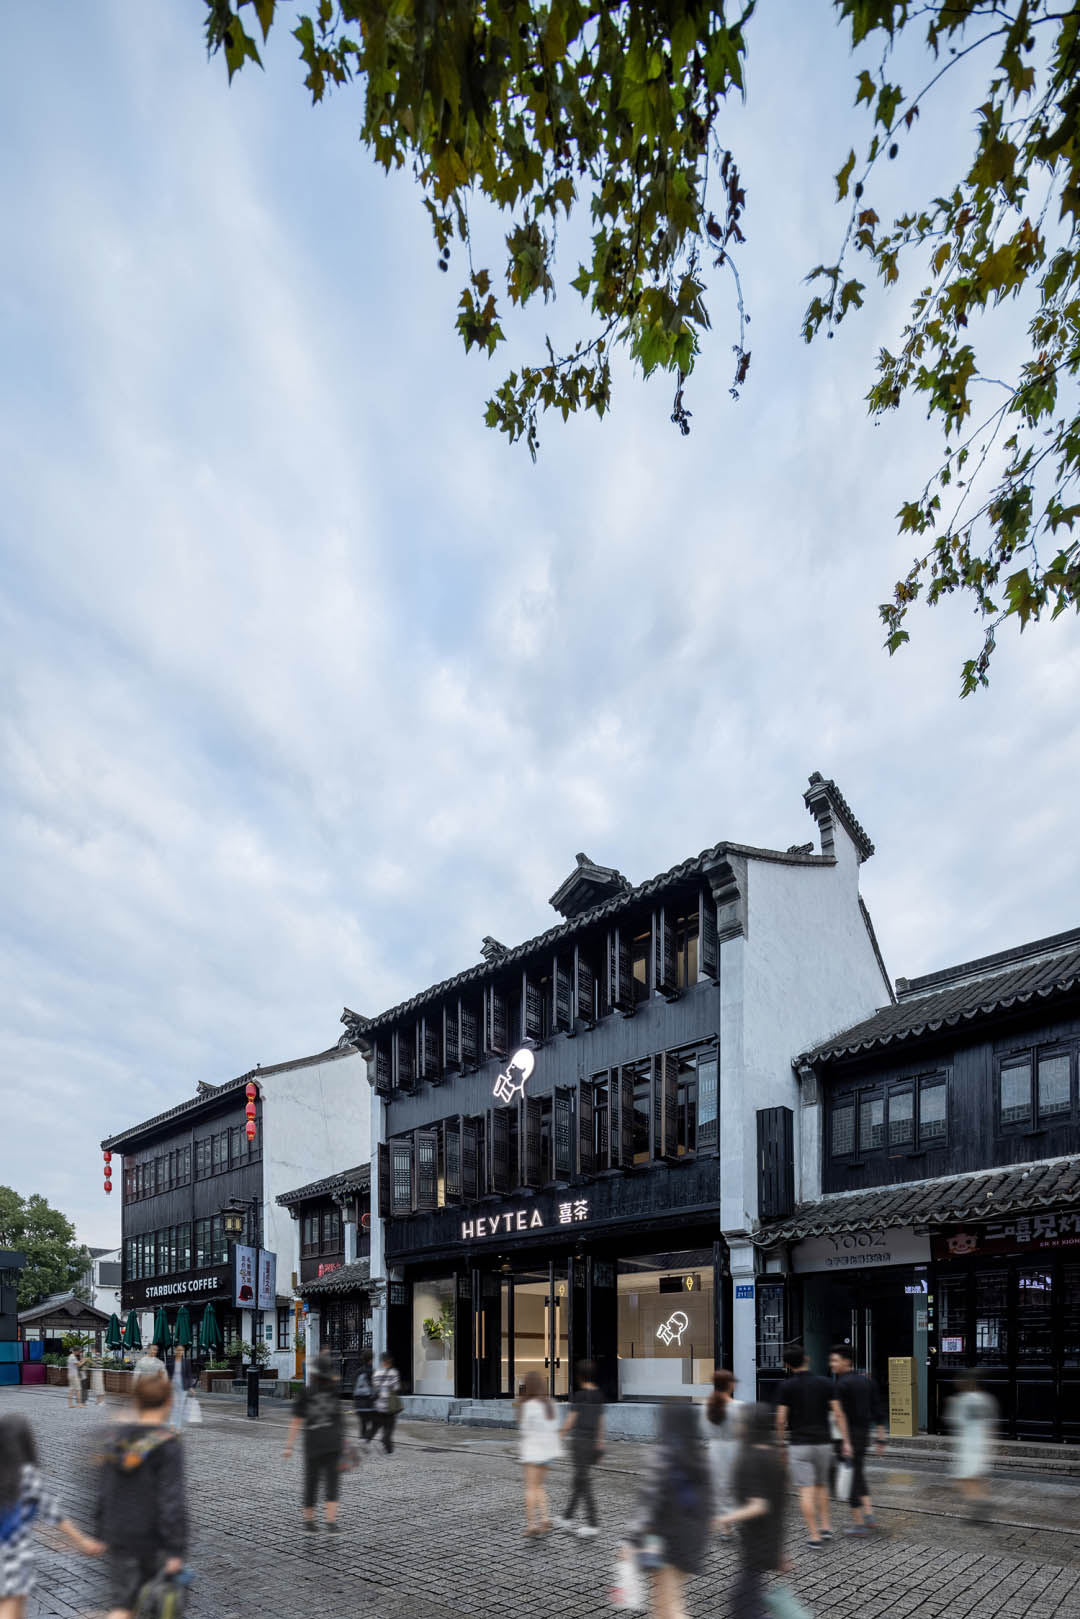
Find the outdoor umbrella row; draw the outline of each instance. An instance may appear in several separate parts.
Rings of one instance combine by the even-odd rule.
[[[189,1349],[194,1340],[189,1308],[185,1303],[178,1311],[175,1330],[171,1330],[163,1307],[156,1312],[152,1342],[164,1351],[176,1344]],[[142,1349],[142,1339],[136,1312],[131,1309],[122,1332],[116,1315],[111,1316],[105,1339],[108,1347],[115,1350],[122,1347],[133,1351]],[[210,1354],[224,1342],[213,1304],[208,1302],[204,1309],[198,1336],[199,1347]]]

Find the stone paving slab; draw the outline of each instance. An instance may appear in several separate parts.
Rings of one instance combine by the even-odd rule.
[[[556,1535],[527,1543],[521,1537],[521,1480],[506,1435],[480,1438],[427,1423],[405,1424],[393,1457],[374,1451],[343,1482],[340,1535],[303,1534],[299,1527],[300,1461],[281,1459],[287,1410],[266,1410],[258,1423],[206,1405],[207,1421],[184,1434],[193,1527],[190,1619],[467,1619],[512,1619],[556,1612],[560,1619],[589,1619],[612,1612],[606,1594],[619,1534],[631,1515],[645,1447],[616,1446],[596,1479],[603,1532],[590,1544]],[[959,1517],[949,1484],[940,1472],[878,1469],[873,1484],[885,1532],[867,1541],[837,1541],[823,1553],[806,1549],[795,1507],[788,1516],[792,1587],[821,1619],[1080,1619],[1080,1486],[1060,1479],[1000,1487],[992,1523],[972,1526]],[[63,1390],[0,1390],[0,1411],[19,1408],[35,1422],[45,1470],[77,1522],[88,1524],[92,1484],[88,1454],[117,1407],[68,1412]],[[101,1570],[50,1532],[41,1536],[39,1586],[27,1619],[96,1619],[102,1610]],[[687,1594],[691,1619],[736,1619],[729,1599],[737,1554],[718,1540]],[[557,1511],[568,1482],[565,1469],[553,1469],[552,1506]]]

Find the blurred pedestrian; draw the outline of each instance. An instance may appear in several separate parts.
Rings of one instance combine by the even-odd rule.
[[[365,1350],[361,1356],[359,1367],[353,1390],[354,1408],[356,1413],[360,1440],[369,1445],[377,1429],[377,1419],[374,1408],[373,1364],[371,1352]]]
[[[763,1588],[764,1576],[786,1569],[783,1548],[787,1475],[783,1457],[776,1440],[774,1413],[767,1405],[755,1404],[744,1407],[740,1419],[741,1435],[731,1479],[731,1491],[737,1504],[723,1514],[719,1521],[726,1527],[739,1527],[740,1567],[730,1610],[741,1619],[769,1619]]]
[[[158,1345],[152,1342],[136,1362],[134,1368],[134,1381],[138,1381],[141,1377],[162,1375],[167,1377],[167,1373],[163,1363],[158,1356]]]
[[[373,1375],[374,1408],[384,1451],[388,1454],[393,1452],[393,1435],[397,1417],[402,1408],[400,1393],[400,1378],[389,1352],[384,1352],[380,1358],[380,1367]]]
[[[833,1384],[827,1379],[811,1372],[807,1355],[801,1347],[794,1347],[785,1354],[785,1365],[789,1374],[777,1394],[776,1425],[779,1440],[789,1437],[792,1478],[799,1491],[801,1508],[811,1549],[821,1550],[824,1542],[832,1541],[828,1487],[830,1456],[830,1413],[840,1432],[843,1458],[850,1461],[851,1451],[846,1418]]]
[[[741,1428],[744,1405],[734,1397],[736,1380],[731,1370],[719,1369],[713,1374],[713,1391],[705,1403],[705,1431],[713,1495],[713,1512],[718,1519],[735,1505],[731,1491],[731,1481]],[[730,1529],[721,1524],[721,1532],[726,1536],[730,1534]]]
[[[315,1508],[322,1485],[325,1498],[324,1517],[326,1530],[337,1533],[337,1521],[340,1469],[345,1437],[340,1381],[335,1371],[332,1357],[324,1350],[316,1357],[311,1381],[303,1386],[294,1401],[292,1418],[283,1454],[287,1458],[291,1456],[295,1441],[302,1428],[304,1435],[304,1473],[302,1518],[305,1531],[315,1531]]]
[[[188,1524],[182,1442],[167,1424],[172,1390],[164,1366],[159,1363],[156,1375],[145,1374],[133,1382],[134,1419],[113,1430],[106,1444],[100,1467],[95,1532],[107,1549],[110,1583],[108,1619],[131,1619],[143,1587],[160,1576],[175,1576],[183,1571],[188,1539]]]
[[[171,1376],[172,1403],[170,1417],[170,1425],[177,1431],[181,1430],[184,1423],[189,1393],[195,1382],[195,1377],[192,1365],[183,1346],[177,1346],[175,1350],[173,1368]]]
[[[961,1494],[967,1504],[970,1518],[977,1519],[986,1512],[987,1481],[992,1459],[992,1442],[998,1418],[998,1407],[991,1395],[980,1388],[974,1375],[969,1373],[959,1381],[959,1392],[945,1402],[943,1413],[945,1423],[955,1439],[954,1450],[949,1472],[958,1482]]]
[[[36,1445],[30,1423],[22,1416],[13,1412],[0,1417],[0,1619],[21,1619],[35,1581],[36,1548],[32,1530],[36,1521],[57,1526],[77,1549],[88,1555],[99,1555],[104,1549],[100,1543],[85,1535],[62,1513],[56,1496],[45,1487],[39,1469]]]
[[[884,1409],[877,1383],[868,1376],[855,1370],[851,1345],[839,1343],[830,1354],[830,1369],[836,1378],[835,1389],[845,1415],[851,1453],[850,1464],[852,1471],[849,1500],[854,1525],[844,1531],[845,1535],[863,1537],[875,1526],[872,1503],[865,1473],[865,1460],[872,1428],[876,1430],[876,1447],[879,1455],[883,1453],[885,1440]]]
[[[603,1451],[604,1427],[604,1400],[596,1380],[598,1371],[592,1361],[581,1361],[576,1368],[576,1387],[571,1410],[561,1427],[562,1436],[569,1438],[572,1467],[572,1486],[568,1504],[562,1518],[556,1520],[559,1529],[573,1532],[575,1510],[580,1499],[587,1521],[576,1531],[580,1538],[594,1538],[598,1533],[596,1508],[592,1482],[592,1470]]]
[[[73,1345],[69,1352],[67,1359],[68,1407],[77,1408],[81,1406],[81,1371],[82,1359],[79,1349]]]
[[[709,1465],[699,1412],[691,1403],[673,1402],[661,1406],[659,1441],[654,1451],[648,1477],[640,1496],[638,1512],[628,1539],[637,1546],[639,1566],[651,1576],[650,1610],[655,1619],[686,1619],[684,1592],[686,1579],[699,1571],[708,1546],[708,1533],[712,1517],[712,1491]]]
[[[525,1536],[534,1537],[549,1532],[552,1528],[546,1490],[546,1470],[562,1453],[559,1416],[553,1402],[548,1395],[545,1377],[538,1369],[526,1374],[523,1393],[518,1405],[519,1453],[524,1475]]]
[[[104,1362],[101,1354],[95,1354],[91,1360],[90,1387],[95,1399],[95,1403],[99,1405],[105,1402]]]

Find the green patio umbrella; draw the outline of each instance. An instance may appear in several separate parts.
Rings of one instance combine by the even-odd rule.
[[[164,1351],[172,1346],[173,1339],[164,1307],[159,1307],[155,1315],[154,1328],[152,1342]]]
[[[130,1310],[122,1337],[123,1346],[129,1350],[141,1350],[142,1346],[141,1333],[137,1316],[135,1310]]]
[[[105,1336],[105,1343],[108,1348],[115,1351],[121,1347],[123,1342],[123,1331],[117,1315],[113,1313],[110,1317]]]
[[[200,1348],[208,1354],[212,1353],[223,1344],[222,1334],[217,1319],[213,1304],[209,1302],[205,1306],[201,1321],[198,1340]]]
[[[184,1304],[179,1307],[174,1333],[175,1343],[187,1349],[191,1347],[193,1340],[193,1334],[188,1305]]]

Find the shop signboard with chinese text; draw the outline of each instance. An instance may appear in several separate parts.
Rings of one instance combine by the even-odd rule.
[[[930,1258],[930,1241],[928,1235],[918,1234],[910,1226],[876,1230],[865,1230],[809,1237],[793,1245],[791,1251],[792,1268],[796,1273],[827,1272],[853,1273],[881,1267],[927,1263]]]
[[[575,1225],[589,1220],[589,1202],[587,1198],[578,1197],[550,1203],[539,1203],[516,1207],[505,1212],[471,1216],[460,1220],[460,1237],[463,1242],[517,1235]]]
[[[974,1255],[1005,1254],[1016,1250],[1045,1251],[1071,1247],[1080,1248],[1080,1211],[1063,1211],[1011,1216],[1005,1219],[935,1236],[932,1244],[935,1260],[946,1260],[962,1258]]]

